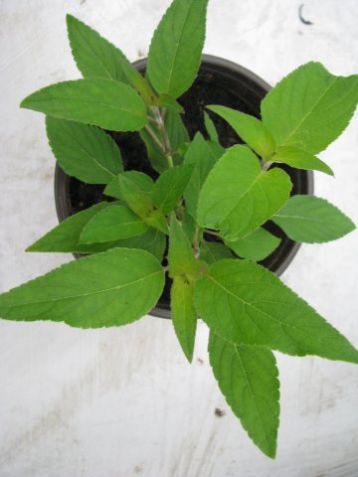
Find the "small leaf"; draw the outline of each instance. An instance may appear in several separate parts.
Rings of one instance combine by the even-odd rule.
[[[184,353],[190,363],[192,361],[195,339],[197,321],[197,317],[193,301],[193,289],[191,284],[182,276],[176,276],[173,281],[173,284],[171,290],[171,307],[172,319],[175,331]]]
[[[70,176],[90,184],[106,184],[111,180],[119,173],[123,171],[123,167],[120,150],[114,140],[102,130],[92,126],[56,118],[46,117],[46,124],[47,134],[50,146],[61,168]]]
[[[285,147],[279,147],[276,152],[271,158],[272,162],[280,163],[284,163],[292,167],[305,170],[315,170],[320,171],[333,176],[334,174],[331,168],[325,163],[318,158],[311,154],[299,149],[292,147],[287,146]]]
[[[179,275],[192,276],[196,274],[198,267],[198,262],[195,257],[190,242],[181,225],[173,215],[171,218],[169,234],[169,249],[168,253],[169,269],[169,273],[172,278]]]
[[[258,261],[262,260],[271,254],[280,244],[281,240],[263,228],[259,228],[245,238],[230,242],[226,242],[226,245],[232,249],[236,254],[243,258]]]
[[[88,221],[98,213],[108,207],[111,204],[108,202],[102,202],[100,203],[69,217],[62,222],[33,244],[27,248],[27,251],[32,252],[82,252],[82,247],[78,247],[79,238],[84,226],[88,223]]]
[[[26,321],[42,320],[63,321],[72,326],[84,328],[96,328],[122,325],[135,321],[148,312],[154,307],[162,292],[164,285],[164,273],[157,259],[143,250],[132,250],[121,248],[117,248],[112,250],[71,262],[60,267],[43,276],[31,281],[0,295],[0,316],[7,320]]]
[[[163,259],[166,247],[166,236],[158,230],[153,228],[149,228],[144,234],[133,237],[126,239],[117,241],[113,246],[117,247],[121,247],[133,249],[140,249],[145,250],[153,255],[161,262]]]
[[[120,50],[107,40],[102,37],[94,30],[73,16],[68,14],[66,18],[69,39],[73,56],[78,67],[82,74],[86,78],[98,78],[111,79],[130,84],[138,90],[150,105],[153,101],[153,93],[143,77],[140,74],[132,65],[122,51]]]
[[[219,160],[208,176],[200,193],[198,209],[198,222],[200,226],[219,230],[221,235],[227,241],[233,241],[248,235],[274,215],[288,199],[292,185],[289,177],[283,170],[276,168],[266,172],[261,171],[259,161],[252,151],[244,146],[237,145],[229,149]]]
[[[347,77],[338,77],[331,74],[319,63],[311,62],[301,66],[286,77],[271,90],[261,103],[262,120],[273,136],[278,146],[290,146],[307,151],[314,155],[322,151],[341,134],[348,124],[355,110],[358,98],[358,74]]]
[[[278,371],[275,358],[272,352],[264,348],[252,346],[234,344],[225,340],[211,332],[209,343],[209,358],[215,376],[222,392],[235,415],[240,419],[243,426],[253,441],[267,456],[274,458],[276,453],[277,437],[279,422],[279,386]]]
[[[261,266],[249,261],[227,259],[217,262],[210,266],[208,273],[195,283],[194,293],[196,310],[214,333],[233,343],[265,346],[292,355],[315,355],[330,359],[358,363],[358,352],[343,335],[338,332],[305,302],[286,286],[271,272]]]
[[[259,155],[265,158],[269,158],[275,149],[275,143],[270,132],[260,120],[255,117],[227,107],[221,106],[216,106],[208,106],[208,109],[214,112],[224,119],[235,131],[245,143]]]
[[[320,243],[335,240],[349,233],[355,229],[354,223],[344,214],[337,208],[324,199],[313,196],[301,195],[295,195],[275,214],[272,220],[284,230],[288,237],[297,242],[316,243]]]
[[[179,102],[174,99],[170,96],[166,94],[163,94],[159,96],[158,101],[158,106],[164,107],[182,114],[184,113],[184,109]]]
[[[176,153],[184,143],[191,141],[187,130],[185,126],[181,115],[177,112],[172,110],[167,110],[165,118],[165,125],[169,139],[171,148]]]
[[[186,235],[191,243],[194,241],[194,237],[196,232],[196,223],[194,219],[188,212],[186,208],[185,207],[183,214],[182,220],[181,221],[183,229]]]
[[[215,143],[219,143],[219,137],[214,122],[206,111],[204,111],[204,124],[209,137],[211,141]]]
[[[221,260],[225,258],[234,258],[234,256],[230,249],[222,243],[214,242],[210,242],[204,241],[200,248],[200,257],[205,263],[210,264],[217,262],[215,261]]]
[[[100,212],[99,212],[86,223],[80,235],[80,242],[84,244],[108,242],[133,237],[145,233],[148,228],[141,219],[125,206],[118,204],[112,204]]]
[[[152,182],[148,175],[135,171],[127,171],[120,174],[108,184],[104,191],[105,194],[119,199],[127,204],[131,210],[141,217],[149,216],[153,210],[153,203],[151,197]]]
[[[180,165],[166,170],[158,179],[154,185],[152,196],[153,201],[156,207],[158,207],[165,215],[175,208],[187,185],[192,173],[193,167],[192,165]]]
[[[19,106],[41,112],[54,117],[95,125],[107,130],[120,131],[136,131],[141,129],[147,124],[146,107],[139,95],[129,86],[120,82],[103,79],[84,79],[58,83],[41,89],[24,99]]]
[[[170,95],[175,99],[182,95],[193,84],[199,68],[205,36],[205,30],[206,12],[208,0],[174,0],[163,17],[152,38],[148,58],[148,76],[151,83],[158,93]]]
[[[218,158],[200,133],[197,133],[195,136],[186,153],[184,161],[185,164],[193,164],[194,168],[192,175],[184,194],[187,209],[194,218],[196,217],[198,200],[200,191],[205,180],[210,171],[216,163]]]

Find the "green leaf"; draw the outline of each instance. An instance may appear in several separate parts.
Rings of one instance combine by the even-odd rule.
[[[239,419],[253,441],[267,456],[274,458],[276,453],[277,437],[279,422],[279,386],[278,371],[275,358],[272,352],[261,347],[234,344],[225,340],[211,332],[209,343],[209,357],[212,368],[221,390],[232,410]]]
[[[169,271],[170,276],[173,278],[179,275],[184,275],[187,277],[192,277],[197,273],[198,267],[198,262],[195,257],[191,244],[182,227],[182,226],[173,214],[170,221],[169,240],[169,249],[168,253]]]
[[[187,209],[185,208],[183,211],[183,215],[181,221],[183,229],[191,244],[194,240],[195,235],[196,231],[196,223],[193,217],[189,214]]]
[[[193,286],[182,276],[176,276],[173,280],[171,291],[171,309],[172,319],[175,331],[184,353],[190,363],[192,361],[195,339],[197,321],[197,317],[193,301]]]
[[[100,212],[99,212],[86,223],[80,235],[80,242],[84,244],[93,243],[100,243],[130,238],[145,233],[148,228],[141,219],[125,206],[118,204],[112,204]]]
[[[108,207],[111,204],[108,202],[102,202],[100,203],[69,217],[62,222],[33,244],[28,247],[26,251],[33,252],[83,252],[82,246],[78,246],[79,238],[84,226],[88,223],[88,221],[101,211]]]
[[[111,79],[130,84],[138,90],[150,105],[153,101],[153,93],[145,80],[140,74],[132,65],[122,51],[101,36],[94,30],[73,16],[68,14],[66,18],[67,22],[68,35],[73,56],[78,67],[82,74],[86,78],[98,78]]]
[[[223,260],[210,266],[208,273],[196,282],[194,292],[196,309],[199,315],[208,325],[213,332],[233,343],[240,344],[260,345],[292,355],[316,355],[330,359],[358,363],[358,352],[346,339],[307,304],[277,278],[273,273],[261,266],[249,261],[237,260]]]
[[[191,141],[187,130],[185,126],[181,115],[177,112],[172,110],[167,110],[165,118],[165,125],[169,139],[171,148],[176,153],[184,143]]]
[[[90,184],[106,184],[122,171],[123,167],[120,150],[114,140],[102,130],[92,126],[56,118],[46,117],[46,124],[47,134],[50,146],[61,168],[69,175]]]
[[[146,174],[139,171],[131,170],[133,171],[124,171],[125,177],[132,181],[135,185],[135,187],[140,189],[145,195],[149,196],[152,192],[153,187],[154,183],[150,176]],[[117,175],[116,177],[112,179],[103,192],[108,196],[123,200],[123,195],[120,186],[120,182]]]
[[[153,203],[151,197],[151,193],[153,185],[152,180],[146,174],[136,171],[127,171],[120,174],[108,184],[104,191],[106,195],[117,198],[124,202],[138,215],[142,217],[150,215],[153,210]]]
[[[316,243],[326,242],[340,238],[354,230],[355,226],[351,220],[336,207],[324,199],[313,196],[301,195],[295,195],[276,213],[272,220],[284,230],[288,237],[297,242]]]
[[[141,129],[147,124],[146,108],[144,103],[138,94],[129,86],[123,83],[104,79],[83,79],[79,80],[61,82],[41,89],[24,99],[20,106],[29,109],[41,112],[53,117],[71,120],[94,125],[108,130],[119,131],[136,131]]]
[[[149,228],[144,234],[133,237],[115,242],[113,246],[117,247],[121,247],[135,249],[140,249],[145,250],[153,255],[161,262],[163,258],[166,247],[167,240],[165,235],[158,230],[153,228]]]
[[[43,276],[22,285],[0,296],[0,316],[5,319],[20,321],[44,320],[63,321],[69,325],[84,328],[93,328],[123,325],[135,321],[148,312],[154,307],[162,292],[164,285],[164,273],[157,259],[145,251],[118,248],[109,251],[87,257],[64,265]]]
[[[269,158],[275,149],[275,143],[270,132],[260,120],[255,117],[227,107],[214,105],[212,106],[208,106],[208,109],[214,112],[224,119],[235,131],[245,143],[259,155],[265,158]]]
[[[204,124],[209,137],[212,142],[216,143],[220,143],[218,133],[215,126],[214,122],[206,111],[204,111]]]
[[[194,168],[192,175],[184,194],[187,209],[194,218],[196,217],[198,200],[200,191],[210,171],[216,163],[218,158],[208,143],[199,132],[195,135],[195,136],[186,153],[184,161],[185,164],[193,164]]]
[[[230,242],[226,242],[226,245],[232,249],[236,254],[243,258],[258,261],[262,260],[271,254],[280,244],[281,240],[263,228],[259,228],[245,238]]]
[[[154,185],[152,196],[153,201],[156,207],[158,207],[165,215],[175,208],[187,185],[192,173],[193,167],[192,165],[180,165],[166,170],[158,179]]]
[[[219,260],[226,258],[234,258],[234,256],[230,249],[222,243],[214,242],[210,242],[204,241],[200,248],[200,259],[201,259],[208,264],[212,264]]]
[[[331,168],[325,163],[318,158],[311,154],[299,149],[293,147],[285,146],[283,147],[279,147],[276,152],[271,158],[272,162],[281,163],[287,164],[292,167],[305,170],[315,170],[320,171],[333,176],[334,174]]]
[[[167,108],[170,110],[172,110],[182,114],[184,113],[184,108],[182,107],[180,103],[170,96],[166,94],[163,94],[159,96],[158,101],[158,106]]]
[[[248,235],[265,222],[281,208],[284,203],[288,200],[292,185],[289,177],[283,170],[276,168],[266,172],[261,170],[259,161],[252,151],[244,146],[237,145],[227,150],[209,174],[200,193],[198,208],[198,222],[200,226],[219,230],[222,237],[231,242]]]
[[[170,95],[174,98],[178,98],[193,84],[199,68],[205,36],[205,25],[208,0],[174,0],[163,17],[152,38],[148,58],[148,67],[147,71],[150,82],[158,93]]]
[[[261,103],[262,120],[273,136],[278,146],[291,146],[315,154],[323,150],[342,133],[347,126],[355,110],[358,98],[358,74],[347,77],[339,77],[331,74],[319,63],[311,62],[301,66],[286,77],[271,90]]]

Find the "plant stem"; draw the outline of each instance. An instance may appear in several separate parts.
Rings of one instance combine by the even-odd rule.
[[[155,133],[151,128],[150,126],[146,125],[145,128],[146,130],[149,134],[155,143],[160,149],[163,154],[165,154],[165,150],[163,145],[159,138],[157,137]]]
[[[217,237],[221,236],[219,234],[219,233],[216,232],[208,229],[205,229],[204,233]]]

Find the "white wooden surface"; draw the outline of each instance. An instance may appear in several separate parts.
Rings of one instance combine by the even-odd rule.
[[[274,462],[266,458],[251,444],[221,397],[211,373],[206,352],[207,330],[200,324],[194,362],[190,368],[178,348],[170,322],[146,316],[135,324],[124,328],[89,331],[73,329],[62,324],[41,323],[27,324],[0,321],[0,477],[132,477],[345,477],[358,475],[358,370],[352,365],[313,358],[299,359],[278,355],[282,384],[282,410],[278,457]],[[122,47],[133,60],[146,54],[151,32],[170,0],[0,0],[1,138],[0,144],[1,176],[0,205],[0,289],[5,290],[69,260],[70,256],[24,254],[24,247],[56,224],[53,196],[53,160],[46,142],[43,118],[40,114],[20,110],[17,105],[24,96],[42,86],[61,80],[79,77],[66,42],[64,15],[67,11],[79,16]],[[358,72],[358,4],[356,0],[307,0],[303,12],[315,25],[303,25],[298,18],[299,0],[210,0],[206,51],[241,63],[272,83],[301,63],[313,59],[322,61],[337,75]],[[358,346],[358,310],[357,233],[338,242],[320,246],[304,246],[283,278]],[[336,179],[316,174],[316,192],[336,203],[358,222],[357,117],[345,135],[322,156],[336,171]],[[223,417],[214,416],[215,407],[223,411]]]

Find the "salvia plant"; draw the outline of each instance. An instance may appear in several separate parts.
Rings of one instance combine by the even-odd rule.
[[[193,84],[198,72],[204,42],[207,0],[174,0],[154,33],[149,51],[146,75],[140,75],[120,50],[73,16],[67,15],[68,34],[73,56],[84,79],[62,82],[43,88],[24,99],[20,106],[44,113],[50,146],[60,166],[68,175],[90,184],[103,184],[108,199],[68,218],[27,249],[32,252],[77,252],[81,257],[0,296],[0,316],[5,319],[22,321],[51,320],[82,328],[112,327],[132,323],[153,309],[162,293],[167,273],[171,280],[171,317],[178,339],[188,361],[192,360],[197,321],[199,316],[210,328],[209,349],[210,363],[223,395],[255,444],[270,457],[275,457],[279,415],[279,379],[273,350],[296,356],[314,355],[358,364],[358,352],[346,338],[267,269],[256,263],[271,254],[281,241],[262,226],[270,219],[295,242],[320,243],[338,239],[354,229],[352,221],[324,198],[306,195],[291,195],[292,182],[280,164],[334,175],[330,167],[317,157],[347,126],[354,112],[358,97],[358,76],[341,77],[332,75],[319,63],[311,62],[298,68],[276,85],[261,102],[261,119],[220,105],[208,105],[205,120],[209,141],[199,132],[190,140],[182,119],[184,112],[177,99]],[[156,180],[141,172],[124,169],[120,151],[110,131],[138,131],[147,148],[149,163],[158,176]],[[217,114],[234,129],[244,143],[225,149],[221,145],[214,125]]]

